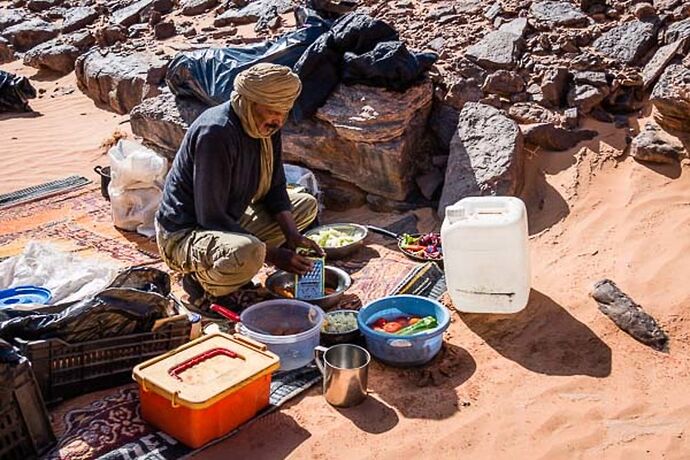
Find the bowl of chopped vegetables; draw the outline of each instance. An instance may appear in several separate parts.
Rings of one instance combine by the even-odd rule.
[[[344,270],[331,266],[324,266],[324,281],[325,287],[324,292],[324,296],[308,300],[307,302],[317,305],[324,309],[332,307],[340,301],[343,295],[350,287],[352,283],[351,277]],[[265,285],[269,292],[276,298],[295,299],[295,275],[281,270],[279,270],[270,275],[267,279]]]
[[[358,311],[354,310],[335,310],[327,313],[321,329],[321,341],[322,345],[327,346],[343,343],[355,343],[361,338],[361,334],[357,322]]]
[[[320,226],[305,233],[305,236],[311,239],[324,249],[327,258],[332,259],[338,259],[346,257],[355,252],[362,244],[368,233],[367,228],[361,225],[350,223],[338,223]]]
[[[358,317],[358,325],[366,341],[367,348],[374,357],[387,364],[404,367],[426,364],[440,351],[443,341],[443,334],[450,324],[450,312],[437,301],[425,297],[409,295],[394,295],[375,300],[360,310]]]

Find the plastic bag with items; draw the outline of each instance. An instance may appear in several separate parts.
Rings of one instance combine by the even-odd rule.
[[[0,338],[7,340],[18,338],[26,340],[34,340],[58,338],[71,343],[76,343],[151,331],[156,321],[170,316],[174,310],[172,302],[169,297],[171,285],[169,275],[163,271],[149,267],[137,267],[124,270],[104,289],[93,296],[72,304],[63,304],[31,310],[6,308],[0,312]]]
[[[75,254],[61,251],[53,245],[31,240],[26,246],[21,254],[7,259],[0,262],[0,289],[29,285],[41,286],[50,290],[52,294],[51,304],[72,302],[91,296],[106,286],[115,276],[118,268],[115,264],[96,259],[83,258]]]
[[[111,171],[111,181],[108,187],[112,209],[114,226],[126,230],[135,231],[145,236],[151,236],[155,234],[153,223],[156,211],[162,198],[162,192],[168,167],[167,160],[154,151],[140,144],[122,138],[109,152]]]

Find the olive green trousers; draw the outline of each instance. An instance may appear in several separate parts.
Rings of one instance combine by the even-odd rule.
[[[277,222],[265,209],[262,205],[250,205],[238,223],[251,234],[236,233],[198,229],[187,229],[171,233],[165,232],[156,222],[156,234],[159,251],[163,260],[171,269],[185,274],[192,273],[207,293],[216,298],[232,293],[250,281],[259,272],[265,261],[266,249],[277,247],[285,242],[285,238]],[[318,211],[317,201],[312,195],[302,192],[288,191],[293,210],[293,216],[298,227],[301,232],[316,219]]]

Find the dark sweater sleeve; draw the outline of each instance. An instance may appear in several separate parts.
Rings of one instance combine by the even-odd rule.
[[[275,215],[284,211],[292,211],[292,206],[287,192],[286,181],[282,160],[282,142],[280,132],[274,136],[273,148],[274,152],[273,167],[273,175],[270,189],[261,201],[271,215]]]
[[[228,202],[232,185],[229,180],[234,162],[238,155],[238,138],[229,136],[227,132],[216,126],[211,126],[199,132],[196,139],[195,150],[193,179],[194,185],[194,201],[197,222],[203,228],[210,230],[225,231],[241,233],[248,233],[228,212]]]

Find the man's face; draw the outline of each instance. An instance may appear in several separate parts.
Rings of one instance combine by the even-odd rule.
[[[274,133],[283,126],[287,118],[288,113],[273,109],[268,106],[260,104],[254,104],[253,111],[256,125],[261,135],[266,136],[272,135]]]

